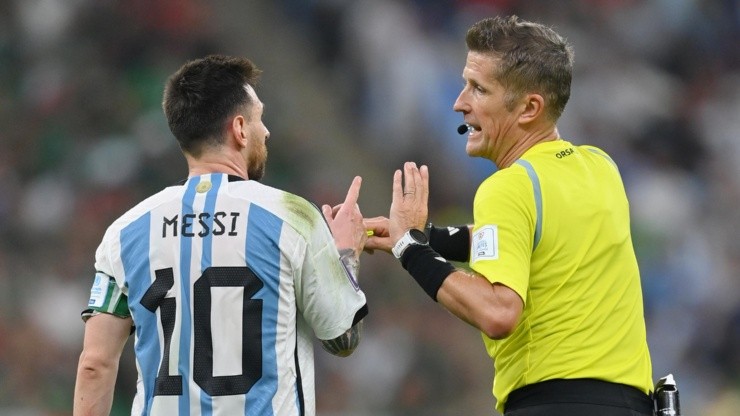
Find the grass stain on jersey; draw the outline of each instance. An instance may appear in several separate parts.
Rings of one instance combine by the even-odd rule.
[[[284,194],[283,204],[290,217],[290,222],[298,233],[309,239],[315,227],[319,226],[318,221],[325,221],[323,214],[319,208],[302,197],[288,193]],[[340,261],[328,262],[328,266],[332,269],[329,275],[339,279],[343,284],[345,279],[350,279],[349,272]],[[341,291],[331,290],[330,293],[336,296],[340,296]]]
[[[321,216],[321,212],[312,204],[303,198],[294,194],[286,193],[284,195],[283,204],[290,216],[291,223],[302,236],[307,237],[317,224],[316,223],[318,219],[317,214]]]

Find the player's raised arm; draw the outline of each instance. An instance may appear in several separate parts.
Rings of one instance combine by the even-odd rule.
[[[333,208],[328,205],[322,205],[322,212],[334,236],[335,242],[340,254],[340,260],[351,275],[351,279],[356,279],[359,273],[359,257],[368,238],[360,209],[358,203],[359,195],[362,181],[362,177],[356,176],[351,184],[343,203]],[[338,337],[328,340],[321,340],[322,346],[326,351],[336,356],[345,357],[351,354],[359,344],[362,332],[362,319]]]

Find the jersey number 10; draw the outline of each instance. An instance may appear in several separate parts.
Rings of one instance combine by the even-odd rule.
[[[193,285],[193,327],[194,331],[193,380],[210,396],[246,394],[262,376],[262,299],[251,299],[264,285],[257,275],[247,267],[208,267]],[[213,342],[211,330],[211,287],[244,287],[242,315],[242,373],[237,375],[213,376]],[[176,318],[176,306],[177,298],[165,297],[174,284],[173,268],[155,270],[155,280],[141,299],[141,303],[145,308],[154,313],[159,309],[164,338],[164,351],[155,386],[154,395],[182,395],[182,375],[170,375],[169,355]]]

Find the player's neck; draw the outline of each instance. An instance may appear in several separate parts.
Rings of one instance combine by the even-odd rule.
[[[200,176],[200,175],[216,173],[221,173],[238,176],[245,179],[249,179],[248,176],[246,166],[228,158],[210,158],[206,155],[198,159],[195,159],[191,157],[186,157],[188,164],[188,177]]]

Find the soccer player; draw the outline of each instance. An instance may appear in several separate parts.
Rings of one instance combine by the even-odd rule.
[[[470,27],[466,39],[468,54],[462,74],[464,85],[453,109],[463,114],[468,131],[466,149],[469,156],[490,159],[499,169],[479,186],[473,202],[473,226],[427,227],[428,169],[410,162],[394,174],[392,203],[389,218],[368,219],[365,224],[375,232],[365,247],[392,252],[425,292],[460,319],[481,330],[487,351],[496,364],[493,389],[498,410],[508,416],[621,416],[652,415],[651,388],[651,362],[647,344],[639,272],[631,240],[628,203],[618,167],[606,153],[596,147],[575,145],[560,137],[555,125],[569,99],[572,70],[572,50],[563,38],[549,28],[514,17],[485,19]],[[447,260],[469,262],[472,272],[456,269]]]
[[[189,167],[188,179],[147,198],[120,217],[108,228],[96,253],[96,273],[87,310],[82,314],[86,323],[83,349],[79,362],[74,398],[74,415],[107,415],[110,411],[120,355],[130,333],[135,333],[135,353],[139,379],[131,415],[315,415],[313,337],[317,337],[328,352],[342,357],[351,354],[359,342],[363,317],[367,312],[365,296],[357,284],[359,260],[367,236],[357,202],[362,179],[355,176],[343,204],[333,209],[325,204],[321,211],[301,197],[259,183],[266,167],[268,130],[262,122],[263,106],[254,89],[260,72],[248,59],[214,55],[186,63],[168,79],[162,104],[171,130],[178,141]]]

